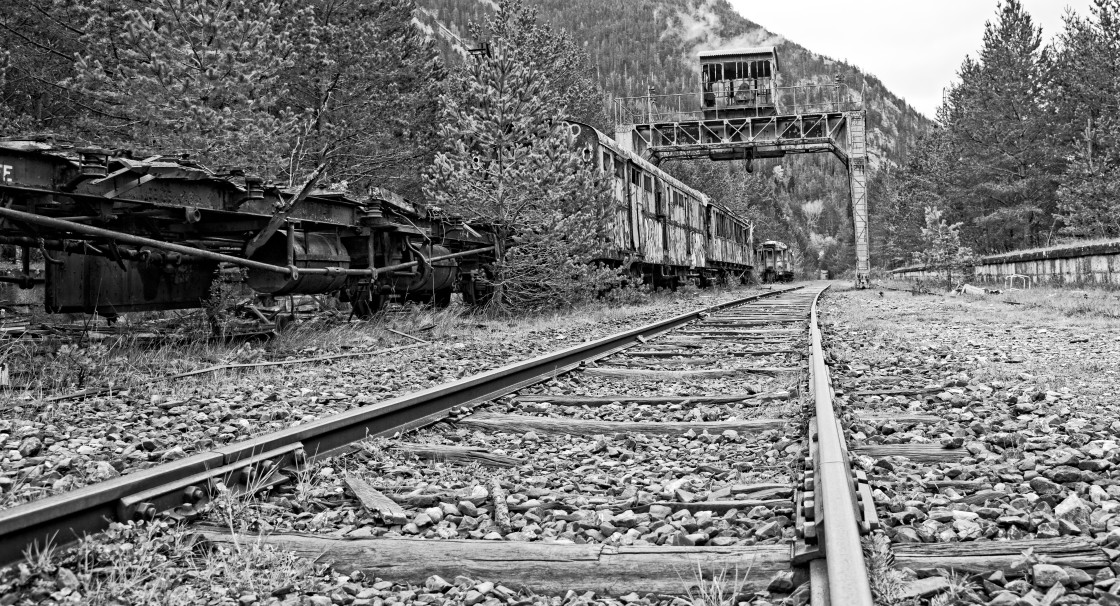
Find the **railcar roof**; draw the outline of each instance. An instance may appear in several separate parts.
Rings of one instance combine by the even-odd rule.
[[[745,226],[749,226],[750,222],[740,217],[725,206],[712,201],[709,196],[685,184],[654,165],[639,155],[621,148],[614,139],[590,125],[575,121],[569,120],[569,124],[576,124],[585,129],[589,129],[594,132],[600,145],[609,149],[617,155],[626,157],[630,161],[649,172],[656,173],[659,178],[667,182],[676,188],[697,198],[705,205],[715,207],[721,210],[728,216]]]

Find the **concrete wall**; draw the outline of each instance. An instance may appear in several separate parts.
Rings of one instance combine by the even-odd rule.
[[[1033,285],[1084,286],[1090,285],[1120,287],[1120,240],[1082,245],[1073,245],[1037,250],[1023,251],[983,257],[973,269],[973,283],[1004,285],[1008,275],[1023,275],[1028,277]],[[919,266],[895,269],[891,272],[896,278],[931,280],[936,278],[936,273]]]

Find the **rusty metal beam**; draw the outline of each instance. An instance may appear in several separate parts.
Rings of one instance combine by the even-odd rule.
[[[295,277],[300,274],[313,275],[340,275],[373,277],[383,273],[405,269],[417,265],[417,261],[379,268],[355,269],[333,268],[299,268],[279,266],[198,248],[142,237],[65,220],[42,216],[6,208],[0,208],[0,217],[19,222],[43,226],[48,228],[137,245],[166,250],[197,258],[226,263]],[[492,246],[429,258],[429,262],[451,259],[494,251]]]

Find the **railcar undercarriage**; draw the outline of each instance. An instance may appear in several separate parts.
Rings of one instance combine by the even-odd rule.
[[[0,141],[0,245],[15,247],[22,267],[2,280],[28,289],[37,282],[31,271],[32,257],[40,257],[45,264],[44,304],[49,313],[96,313],[111,317],[119,313],[199,307],[207,301],[220,265],[243,268],[248,286],[261,295],[336,293],[361,315],[373,314],[392,298],[447,304],[457,284],[472,284],[485,254],[493,251],[494,236],[485,227],[431,212],[387,191],[374,188],[365,199],[314,187],[319,170],[300,188],[280,188],[237,173],[219,174],[183,159],[161,156],[138,159],[126,153],[58,145],[48,141]]]

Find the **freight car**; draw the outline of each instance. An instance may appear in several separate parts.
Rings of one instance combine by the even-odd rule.
[[[778,241],[769,240],[760,244],[756,252],[756,265],[759,270],[760,279],[765,283],[784,282],[791,282],[794,278],[794,266],[792,252],[786,244]]]
[[[456,289],[468,304],[486,299],[489,288],[486,278],[496,244],[496,231],[488,225],[439,213],[376,187],[360,200],[350,193],[317,188],[314,177],[300,187],[277,187],[237,172],[218,173],[180,157],[136,155],[93,148],[77,148],[47,140],[0,140],[0,244],[20,249],[23,269],[0,279],[29,287],[37,280],[31,275],[30,258],[40,256],[45,262],[44,304],[49,313],[96,313],[109,317],[128,312],[190,308],[205,304],[220,265],[242,268],[247,286],[259,294],[274,296],[336,293],[361,316],[370,316],[392,299],[447,304]],[[623,150],[602,133],[586,125],[570,123],[585,157],[613,176],[616,221],[599,260],[626,268],[633,276],[659,286],[673,287],[689,279],[701,285],[748,276],[752,262],[752,226],[641,158]]]
[[[259,179],[235,173],[220,174],[180,158],[163,156],[135,157],[128,153],[60,145],[47,140],[0,141],[0,244],[22,249],[23,272],[0,280],[31,286],[30,258],[40,254],[46,265],[44,301],[47,312],[97,313],[109,317],[126,312],[200,307],[207,298],[220,263],[244,268],[246,283],[256,292],[268,295],[339,293],[361,315],[373,314],[392,296],[446,304],[463,270],[478,265],[473,257],[493,250],[493,236],[484,225],[472,225],[451,217],[436,216],[390,192],[374,189],[366,199],[314,187],[314,179],[297,189],[268,186]]]
[[[688,280],[701,286],[727,282],[734,278],[745,282],[749,278],[753,263],[753,226],[700,192],[686,185],[639,156],[622,148],[610,137],[586,124],[569,122],[582,154],[611,179],[614,207],[610,242],[603,251],[601,261],[625,267],[634,277],[657,286],[673,288]]]

